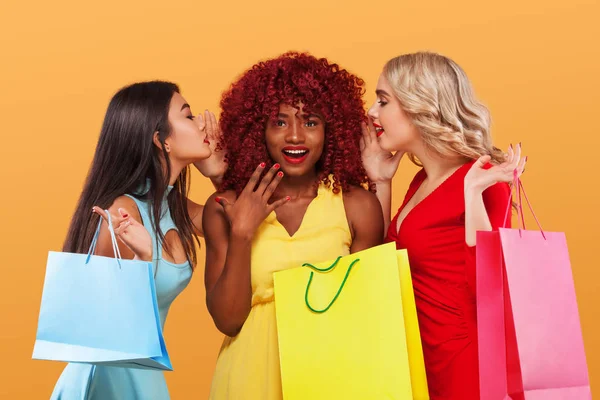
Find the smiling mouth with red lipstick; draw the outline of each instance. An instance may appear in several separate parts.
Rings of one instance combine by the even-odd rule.
[[[375,129],[376,136],[379,137],[384,133],[384,130],[382,126],[378,124],[374,123],[373,124],[373,125]]]
[[[287,146],[282,149],[283,156],[285,161],[290,164],[300,164],[305,161],[309,153],[309,149],[304,146]]]

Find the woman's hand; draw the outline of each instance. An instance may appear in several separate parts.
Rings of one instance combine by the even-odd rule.
[[[123,244],[125,244],[134,254],[136,259],[147,261],[152,261],[153,252],[151,236],[146,228],[140,223],[130,216],[129,212],[123,208],[118,208],[119,215],[111,214],[111,218],[112,224],[115,234]],[[98,207],[94,206],[92,211],[99,215],[108,223],[108,217],[107,212]]]

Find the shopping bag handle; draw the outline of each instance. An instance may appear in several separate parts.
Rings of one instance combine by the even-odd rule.
[[[526,229],[523,210],[522,203],[522,199],[521,194],[525,197],[526,202],[533,216],[544,239],[546,239],[545,233],[538,219],[528,198],[521,180],[518,175],[516,168],[513,173],[513,183],[510,194],[504,220],[503,227],[506,227],[509,216],[509,212],[512,205],[513,195],[512,189],[515,188],[516,199],[517,205],[516,207],[518,216],[519,226],[519,232],[522,236],[522,230]]]
[[[315,273],[311,270],[309,280],[305,292],[305,302],[307,306],[312,312],[321,314],[329,310],[338,298],[341,292],[344,287],[346,282],[353,267],[361,259],[357,258],[350,264],[342,282],[336,294],[330,303],[324,309],[318,310],[314,308],[310,305],[309,298],[309,290]],[[333,263],[332,265],[326,268],[321,269],[309,263],[305,263],[301,266],[310,268],[317,272],[324,273],[328,272],[334,269],[337,265],[339,261],[342,257],[340,255]]]
[[[120,259],[122,259],[119,249],[117,241],[112,222],[112,218],[110,213],[108,210],[104,210],[107,216],[107,222],[109,231],[111,238],[111,243],[113,248],[113,252],[116,260],[120,268],[121,266]],[[91,257],[95,252],[98,239],[102,223],[102,217],[100,217],[93,239],[88,252],[85,264],[89,264],[88,263]]]

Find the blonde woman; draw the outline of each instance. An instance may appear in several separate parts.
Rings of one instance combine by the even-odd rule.
[[[515,171],[522,173],[526,159],[521,159],[521,146],[511,147],[506,155],[491,144],[489,111],[474,96],[472,87],[465,73],[455,62],[441,55],[421,52],[397,57],[386,63],[377,85],[377,100],[369,111],[369,125],[363,127],[363,162],[369,177],[377,185],[377,195],[383,208],[388,242],[395,242],[398,248],[407,249],[410,260],[431,400],[479,400],[478,359],[475,296],[475,240],[477,230],[494,230],[503,224],[509,198],[509,184]],[[402,205],[391,222],[391,180],[404,154],[421,167],[409,187]]]

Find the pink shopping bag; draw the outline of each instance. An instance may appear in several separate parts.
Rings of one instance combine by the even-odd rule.
[[[517,208],[519,216],[519,229],[500,228],[498,232],[478,232],[476,253],[478,337],[480,373],[480,391],[482,400],[570,400],[591,399],[590,385],[574,285],[565,234],[561,232],[544,232],[538,222],[539,230],[531,231],[525,230],[521,201],[522,193],[531,210],[530,204],[520,180],[516,177],[513,187],[517,189]]]

